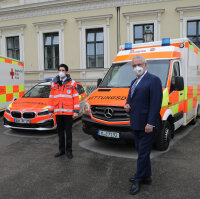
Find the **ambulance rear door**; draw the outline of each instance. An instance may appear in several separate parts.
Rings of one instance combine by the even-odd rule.
[[[12,60],[7,58],[1,57],[0,58],[0,111],[3,111],[13,100],[18,98],[24,95],[24,64],[16,60]]]

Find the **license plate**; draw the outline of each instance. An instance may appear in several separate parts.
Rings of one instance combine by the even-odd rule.
[[[26,123],[27,124],[28,123],[29,125],[30,121],[31,120],[23,119],[15,119],[15,121],[14,119],[15,123]]]
[[[98,135],[101,136],[113,138],[119,138],[119,133],[115,132],[104,131],[102,130],[98,130]]]

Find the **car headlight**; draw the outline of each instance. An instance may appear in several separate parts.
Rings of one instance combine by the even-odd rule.
[[[10,108],[8,108],[10,107],[6,108],[5,112],[9,114],[10,114]]]
[[[45,110],[38,112],[38,116],[48,115],[49,114],[48,109],[45,109]]]
[[[90,115],[90,107],[89,103],[85,102],[83,108],[83,114],[88,115]]]

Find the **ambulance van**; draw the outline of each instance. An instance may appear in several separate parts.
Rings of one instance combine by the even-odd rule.
[[[20,97],[24,95],[24,63],[20,62],[16,60],[0,56],[0,112],[4,111],[7,108],[11,102]]]
[[[176,130],[183,125],[184,126],[190,123],[195,123],[197,118],[200,114],[200,49],[187,38],[177,39],[172,39],[166,38],[161,41],[152,42],[148,43],[136,44],[127,43],[121,47],[109,70],[94,92],[87,98],[84,109],[84,115],[82,119],[83,123],[83,131],[88,134],[92,135],[96,140],[119,141],[133,141],[133,135],[130,126],[130,116],[123,108],[126,102],[130,85],[135,76],[131,64],[132,58],[136,55],[143,55],[147,61],[147,71],[159,77],[162,83],[163,91],[163,98],[161,111],[161,115],[163,124],[162,128],[157,134],[155,141],[155,145],[157,149],[162,151],[167,149],[171,140],[174,136]]]

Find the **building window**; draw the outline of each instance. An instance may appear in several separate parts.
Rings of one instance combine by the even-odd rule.
[[[14,58],[12,59],[20,60],[20,55],[19,40],[19,36],[15,36],[13,37],[8,37],[6,38],[7,48],[7,57]]]
[[[195,44],[199,47],[200,47],[200,20],[195,20],[197,21],[188,21],[187,24],[187,37]]]
[[[104,66],[104,37],[103,28],[99,28],[97,29],[87,29],[86,32],[86,67],[89,68],[103,68]]]
[[[135,44],[139,43],[143,43],[145,42],[144,37],[144,33],[146,30],[150,30],[153,34],[153,36],[152,40],[154,41],[154,24],[144,24],[140,25],[134,25],[133,28],[134,36],[133,41]]]
[[[44,69],[47,70],[56,70],[58,68],[59,64],[59,37],[58,33],[45,33],[44,36]]]

